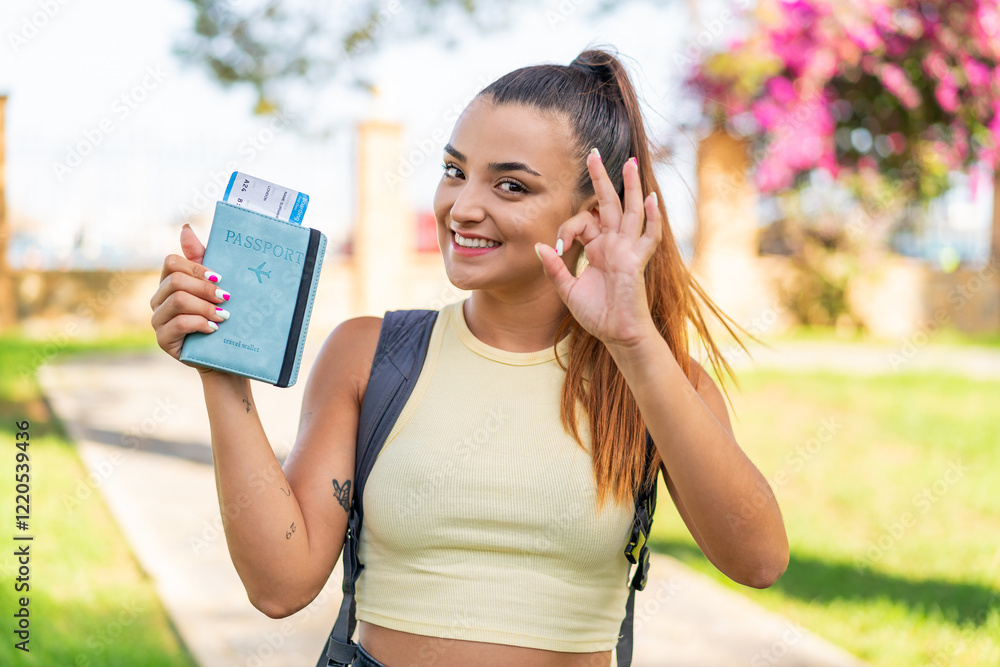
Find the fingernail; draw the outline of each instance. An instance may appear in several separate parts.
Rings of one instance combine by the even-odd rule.
[[[538,256],[539,260],[542,260],[542,257],[540,253],[540,243],[536,243],[534,246],[535,251],[537,256]]]
[[[220,298],[226,301],[228,301],[230,297],[230,294],[224,290],[220,289],[216,289],[215,293],[217,298]]]
[[[190,225],[189,223],[185,223],[182,225],[182,229],[185,228],[189,228],[190,230]]]
[[[658,196],[656,192],[655,191],[651,193],[652,195],[652,202],[654,206],[654,207],[658,206]]]
[[[597,156],[603,163],[603,160],[597,147],[593,147],[590,152]]]
[[[220,307],[216,307],[215,309],[218,315],[224,319],[222,320],[228,320],[230,316],[230,312]]]
[[[560,237],[555,244],[555,250],[556,248],[557,255],[561,257],[563,253],[563,241]]]
[[[205,278],[210,281],[216,283],[221,280],[221,276],[213,271],[206,270],[205,274]]]
[[[208,324],[210,328],[211,328],[213,332],[218,330],[219,328],[218,324],[213,321],[209,321]]]
[[[638,158],[633,157],[629,159],[637,169],[638,168],[637,159]]]

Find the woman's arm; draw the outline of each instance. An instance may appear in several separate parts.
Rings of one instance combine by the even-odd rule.
[[[316,361],[305,388],[298,438],[282,471],[259,420],[248,379],[218,371],[199,367],[210,422],[216,483],[226,537],[231,557],[253,605],[271,617],[284,617],[304,607],[317,595],[332,571],[344,542],[353,481],[356,438],[361,403],[380,330],[379,318],[360,318],[342,323],[328,338]],[[227,325],[219,277],[201,264],[205,248],[187,225],[180,234],[183,256],[169,255],[164,262],[160,286],[151,299],[152,321],[160,347],[177,359],[185,336],[195,330],[209,335]]]
[[[667,487],[686,525],[706,556],[718,569],[737,582],[757,588],[769,587],[781,576],[788,564],[788,542],[778,504],[767,482],[735,441],[722,393],[701,366],[691,360],[696,389],[677,363],[666,342],[654,328],[630,345],[608,344],[609,349],[635,398],[667,472]],[[747,507],[752,508],[752,517],[747,516]]]
[[[577,322],[606,345],[634,396],[667,471],[666,483],[683,519],[707,557],[725,574],[738,582],[755,587],[771,586],[788,565],[788,544],[779,507],[765,479],[745,455],[734,438],[724,403],[716,386],[695,362],[694,387],[674,358],[672,351],[653,323],[644,280],[644,269],[654,254],[662,251],[662,218],[656,191],[643,197],[638,165],[633,157],[623,165],[624,208],[594,148],[586,162],[596,193],[582,204],[580,211],[561,226],[558,237],[567,248],[578,240],[584,247],[590,265],[575,278],[555,251],[544,243],[535,246],[547,275]],[[755,511],[750,521],[743,519],[747,502]]]
[[[333,570],[344,543],[354,472],[356,437],[361,402],[380,327],[379,318],[361,318],[344,322],[330,336],[316,360],[304,393],[298,438],[282,471],[262,428],[248,379],[222,373],[204,373],[202,378],[211,427],[217,489],[226,537],[232,560],[254,606],[272,618],[285,617],[306,606],[320,591]]]

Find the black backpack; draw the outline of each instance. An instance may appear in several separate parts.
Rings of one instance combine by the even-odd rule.
[[[352,664],[358,647],[351,639],[356,627],[355,584],[364,566],[358,559],[359,538],[363,520],[363,493],[366,482],[380,448],[397,420],[416,382],[423,364],[437,311],[431,310],[387,311],[383,320],[359,421],[356,456],[354,494],[343,551],[343,601],[326,649],[317,663],[317,667],[344,667]],[[647,543],[656,499],[656,484],[650,488],[643,489],[637,497],[631,536],[624,553],[629,562],[638,566],[633,576],[630,565],[628,600],[616,650],[618,667],[628,667],[631,663],[633,643],[633,616],[635,592],[646,586],[649,563]],[[651,459],[653,444],[647,431],[647,460]]]

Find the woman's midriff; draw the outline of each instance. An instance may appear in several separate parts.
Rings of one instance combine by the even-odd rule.
[[[390,629],[359,620],[359,642],[370,655],[388,667],[467,667],[472,664],[481,667],[508,667],[515,664],[521,667],[609,667],[611,663],[611,651],[587,653],[571,653],[472,641],[424,636]]]

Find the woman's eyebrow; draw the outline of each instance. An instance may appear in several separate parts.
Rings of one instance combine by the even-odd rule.
[[[513,161],[508,162],[492,162],[488,164],[488,170],[495,172],[518,171],[524,171],[536,176],[542,176],[537,172],[524,163]],[[467,161],[466,156],[449,143],[444,148],[445,152],[451,155],[460,161]]]

